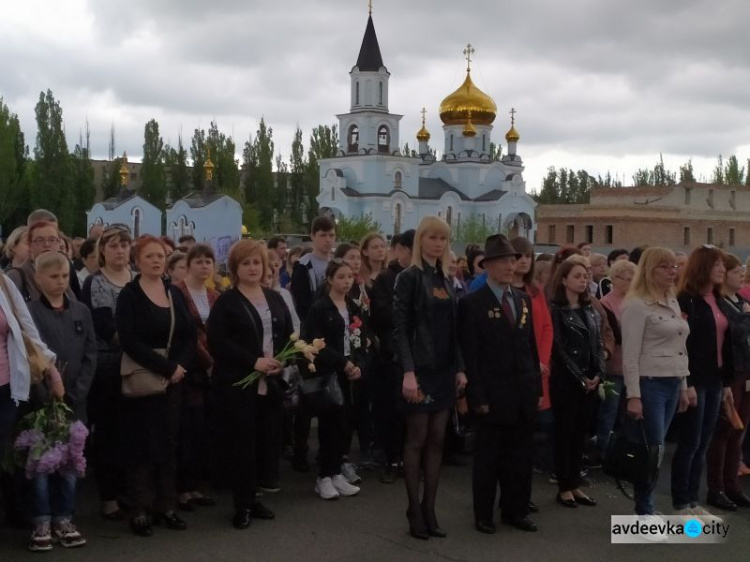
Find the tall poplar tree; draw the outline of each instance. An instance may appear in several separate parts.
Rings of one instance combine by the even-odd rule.
[[[140,195],[159,209],[164,209],[166,205],[166,181],[163,157],[164,144],[159,132],[159,126],[156,120],[152,119],[146,123],[144,131],[143,158],[142,157]]]
[[[24,203],[28,204],[27,181],[26,175],[28,155],[28,150],[25,144],[24,134],[21,130],[18,116],[12,113],[1,97],[0,100],[0,224],[3,228],[3,234],[7,234],[9,230],[17,225],[11,221],[16,209]]]

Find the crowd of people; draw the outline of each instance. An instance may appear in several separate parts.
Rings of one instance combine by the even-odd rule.
[[[592,255],[590,244],[560,247],[555,254],[537,254],[531,240],[494,235],[457,257],[451,250],[449,224],[437,217],[425,217],[417,228],[387,238],[373,231],[360,241],[337,241],[335,222],[324,216],[312,221],[310,247],[287,248],[284,238],[237,241],[224,264],[217,264],[212,249],[188,236],[177,241],[146,235],[134,238],[127,225],[95,226],[86,241],[64,237],[52,212],[38,210],[6,239],[0,289],[0,458],[13,448],[21,418],[51,400],[64,401],[89,431],[86,452],[104,520],[128,520],[133,534],[151,536],[157,523],[172,531],[188,529],[181,513],[215,505],[213,491],[225,487],[233,493],[233,527],[246,529],[254,519],[274,519],[276,514],[258,499],[281,491],[283,458],[298,472],[311,472],[310,438],[313,420],[317,420],[317,475],[309,488],[328,502],[360,493],[362,469],[377,469],[381,483],[391,484],[402,474],[406,490],[408,530],[414,538],[447,537],[436,511],[441,466],[471,441],[474,523],[479,532],[493,534],[497,489],[502,523],[530,532],[537,531],[531,494],[534,471],[545,473],[557,487],[556,502],[564,508],[595,507],[598,502],[585,491],[586,470],[600,466],[613,428],[661,447],[670,436],[676,443],[670,474],[673,513],[718,520],[704,505],[727,511],[750,507],[740,479],[748,471],[744,429],[750,421],[750,290],[740,259],[710,245],[686,255],[656,246]],[[32,474],[10,471],[2,476],[2,494],[7,520],[32,529],[28,547],[37,552],[87,543],[74,521],[77,475],[63,471]],[[635,513],[646,519],[658,516],[652,486],[635,485]],[[278,354],[299,342],[317,342],[314,361],[281,361]],[[698,495],[705,471],[708,492],[704,502]],[[250,386],[238,384],[254,372],[259,376]]]

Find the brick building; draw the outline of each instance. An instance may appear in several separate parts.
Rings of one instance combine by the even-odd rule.
[[[664,187],[597,188],[592,190],[589,204],[566,205],[539,205],[536,210],[537,231],[535,240],[539,244],[567,244],[589,242],[598,251],[605,253],[616,248],[630,249],[643,244],[667,246],[675,250],[688,251],[702,244],[713,244],[744,258],[750,253],[750,189],[743,186],[716,185],[690,182]]]

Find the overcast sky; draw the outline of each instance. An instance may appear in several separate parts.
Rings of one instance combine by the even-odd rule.
[[[493,140],[503,144],[511,106],[515,106],[529,191],[538,187],[548,166],[583,168],[595,175],[609,170],[629,182],[635,168],[654,165],[660,151],[673,170],[692,156],[697,173],[709,176],[718,153],[750,158],[750,1],[741,0],[546,0],[459,2],[444,0],[374,0],[373,16],[385,64],[390,72],[390,111],[403,115],[400,140],[414,146],[422,106],[426,107],[433,144],[442,149],[442,134],[438,111],[439,102],[463,82],[465,65],[462,51],[468,41],[476,48],[473,79],[499,105]],[[115,124],[117,151],[138,160],[142,151],[144,124],[153,117],[158,121],[165,141],[176,145],[180,129],[187,146],[195,128],[207,128],[212,119],[242,147],[249,134],[254,134],[261,115],[274,130],[276,150],[287,158],[296,124],[308,135],[313,125],[335,122],[335,115],[349,110],[349,71],[356,61],[367,19],[367,0],[60,0],[6,1],[0,20],[0,95],[19,117],[32,149],[35,137],[34,106],[41,90],[51,89],[62,105],[71,149],[88,117],[94,157],[106,158],[110,124]]]

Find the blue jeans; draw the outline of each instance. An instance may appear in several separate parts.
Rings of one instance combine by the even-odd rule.
[[[75,506],[75,491],[77,478],[75,474],[62,474],[57,473],[49,475],[39,475],[33,481],[31,496],[31,514],[33,522],[37,524],[48,522],[52,520],[57,521],[72,518]]]
[[[624,377],[615,375],[607,375],[607,381],[614,383],[614,390],[618,395],[608,395],[603,402],[599,405],[597,425],[597,446],[603,458],[611,432],[614,427],[617,417],[620,405],[624,392]]]
[[[671,483],[673,507],[677,510],[698,505],[698,496],[702,474],[705,463],[705,454],[713,433],[719,415],[723,391],[722,381],[718,381],[713,384],[701,387],[695,387],[697,398],[697,406],[689,409],[683,415],[682,425],[677,445],[672,462],[672,476]]]
[[[640,385],[643,418],[642,422],[647,441],[650,446],[664,446],[665,436],[677,407],[679,399],[681,378],[675,377],[641,377]],[[653,487],[642,485],[634,485],[635,510],[638,515],[648,515],[654,512]],[[642,434],[638,423],[628,419],[626,425],[629,438],[634,441],[642,442]]]

